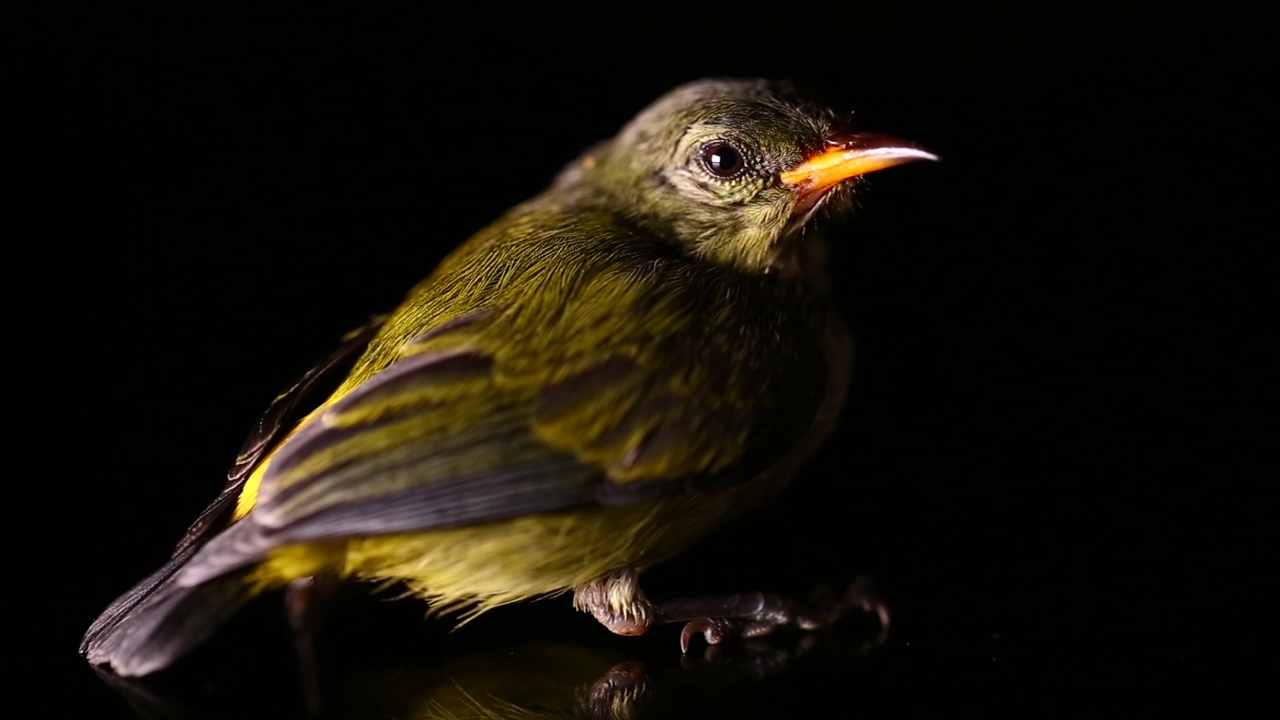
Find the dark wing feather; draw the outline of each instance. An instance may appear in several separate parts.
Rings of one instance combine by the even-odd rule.
[[[182,555],[188,548],[202,544],[227,525],[245,481],[270,448],[282,438],[305,413],[322,399],[321,393],[332,392],[349,371],[351,366],[385,322],[387,315],[374,316],[363,326],[343,336],[339,347],[325,359],[309,370],[287,389],[276,397],[253,428],[243,444],[222,491],[189,527],[173,551],[173,558]]]
[[[102,639],[110,634],[122,620],[130,615],[134,609],[150,597],[185,565],[197,548],[189,545],[174,555],[167,563],[124,593],[107,607],[95,620],[82,639],[80,649],[81,654],[87,653],[100,645]]]
[[[275,454],[263,480],[264,491],[254,512],[255,523],[281,531],[280,538],[290,542],[369,532],[372,527],[386,533],[455,526],[580,505],[590,499],[592,486],[601,478],[600,470],[583,465],[569,453],[554,451],[529,432],[525,400],[498,391],[491,358],[473,351],[427,352],[400,360],[324,410]],[[372,442],[375,435],[388,441]]]
[[[302,375],[294,384],[275,398],[244,442],[233,466],[228,474],[227,489],[240,486],[271,447],[278,442],[291,427],[308,409],[306,401],[311,400],[312,407],[321,400],[317,395],[327,387],[327,394],[336,389],[337,383],[347,376],[352,365],[386,321],[387,314],[371,317],[369,322],[343,336],[338,348],[322,361]]]

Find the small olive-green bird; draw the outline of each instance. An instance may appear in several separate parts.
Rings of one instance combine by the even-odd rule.
[[[463,620],[507,603],[572,591],[575,604],[617,634],[640,634],[656,622],[686,621],[712,643],[733,632],[756,634],[782,623],[817,624],[796,615],[792,604],[759,593],[716,601],[653,603],[642,593],[637,576],[778,490],[830,432],[845,397],[851,366],[851,340],[829,304],[823,244],[810,225],[822,209],[836,214],[850,208],[855,179],[871,171],[935,156],[903,140],[849,130],[832,112],[802,101],[789,87],[764,81],[702,80],[677,88],[645,109],[610,141],[597,145],[566,167],[546,191],[511,210],[456,249],[389,314],[348,335],[340,349],[274,401],[239,455],[223,491],[193,524],[166,565],[111,604],[87,632],[80,649],[90,662],[132,677],[170,666],[254,595],[325,576],[404,585],[439,611],[463,611]],[[330,377],[337,390],[318,392]]]

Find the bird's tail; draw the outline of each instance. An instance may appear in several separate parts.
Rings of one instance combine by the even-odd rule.
[[[376,315],[363,327],[346,335],[335,353],[305,374],[273,402],[249,436],[228,475],[226,486],[183,536],[169,562],[113,602],[88,629],[78,650],[94,665],[108,665],[120,676],[138,676],[162,669],[206,639],[223,622],[264,587],[245,581],[264,548],[264,536],[250,523],[234,521],[235,511],[250,475],[263,469],[266,455],[305,414],[310,405],[334,389],[388,317]]]
[[[116,674],[127,677],[144,675],[166,667],[199,644],[255,594],[253,585],[245,581],[248,568],[229,573],[192,586],[179,585],[176,577],[199,548],[192,546],[183,549],[161,568],[122,595],[102,613],[86,632],[78,651],[93,665],[109,665]]]

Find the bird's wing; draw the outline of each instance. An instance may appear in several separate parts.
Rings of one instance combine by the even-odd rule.
[[[229,570],[270,546],[348,536],[422,531],[587,506],[625,503],[664,495],[713,489],[751,478],[780,459],[810,427],[821,399],[827,374],[813,323],[796,322],[797,305],[768,278],[728,277],[728,271],[661,255],[641,258],[610,255],[597,267],[563,267],[576,258],[571,251],[562,262],[543,262],[550,269],[522,278],[518,297],[491,289],[482,305],[455,302],[451,313],[436,313],[423,332],[422,309],[397,311],[365,355],[370,359],[391,352],[391,361],[311,414],[267,459],[254,510],[197,557],[191,580]],[[427,293],[448,296],[448,289],[428,286]]]

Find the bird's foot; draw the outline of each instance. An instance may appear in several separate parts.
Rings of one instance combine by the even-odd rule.
[[[615,634],[631,636],[644,634],[653,623],[655,610],[653,605],[639,588],[638,580],[639,574],[634,568],[625,567],[610,572],[589,583],[575,588],[573,604],[575,608],[592,614],[598,621]]]
[[[329,685],[324,666],[321,662],[321,652],[318,640],[323,611],[326,604],[339,590],[339,581],[335,576],[327,574],[300,578],[293,581],[286,587],[284,597],[285,613],[293,634],[303,697],[308,711],[313,715],[319,712],[325,701],[324,689]]]
[[[721,597],[698,598],[665,602],[656,607],[656,622],[666,623],[685,622],[680,638],[681,651],[687,653],[693,639],[699,635],[710,645],[716,645],[731,637],[752,638],[767,635],[784,626],[793,625],[802,630],[813,630],[833,623],[855,608],[877,615],[880,629],[874,644],[879,645],[887,638],[890,618],[888,607],[878,594],[871,580],[865,576],[859,576],[846,590],[842,596],[837,596],[825,587],[818,588],[804,604],[783,596],[757,592]]]

